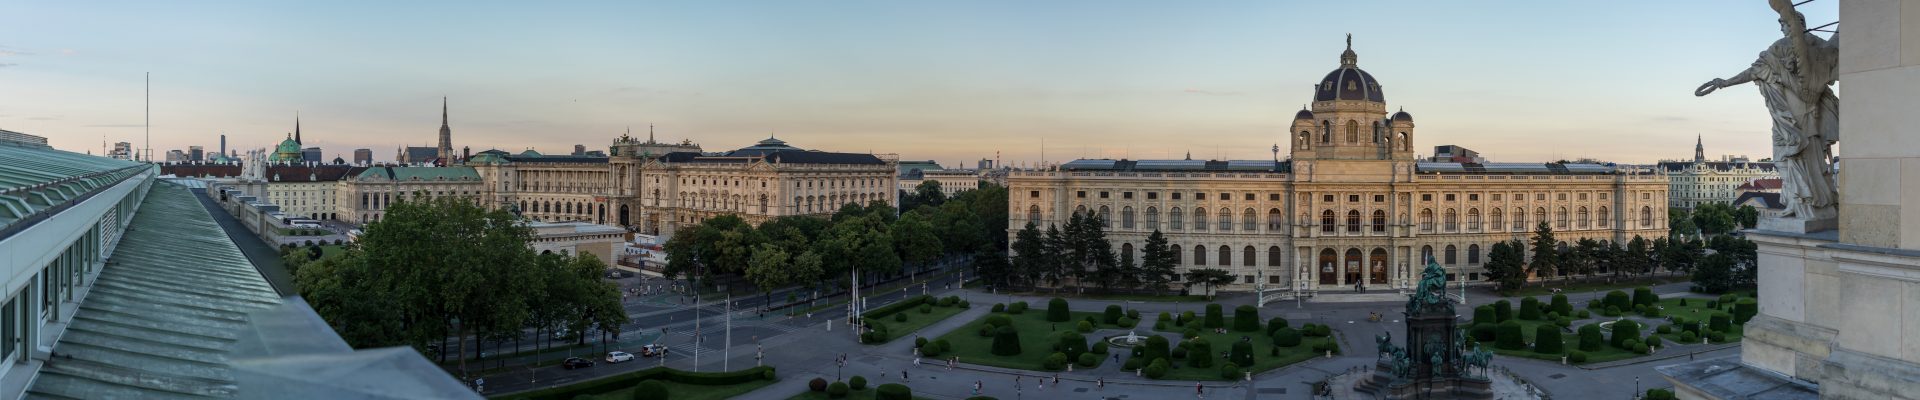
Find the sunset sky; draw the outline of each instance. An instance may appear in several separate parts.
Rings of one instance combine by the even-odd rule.
[[[743,147],[772,133],[796,146],[833,151],[891,153],[953,165],[999,154],[1010,164],[1098,157],[1268,159],[1295,111],[1310,100],[1311,85],[1335,67],[1349,32],[1361,67],[1382,81],[1389,106],[1416,115],[1416,147],[1461,144],[1499,162],[1587,157],[1633,163],[1691,156],[1696,133],[1704,136],[1708,154],[1769,155],[1765,107],[1750,85],[1696,99],[1691,90],[1709,79],[1735,75],[1780,34],[1766,1],[1403,1],[1230,2],[1056,1],[302,2],[101,2],[20,0],[0,3],[0,128],[48,137],[58,149],[99,153],[104,142],[143,141],[143,73],[152,72],[151,134],[154,154],[198,144],[214,149],[222,132],[239,149],[269,147],[291,132],[298,112],[307,143],[324,147],[327,159],[371,147],[377,160],[392,160],[396,146],[433,144],[440,121],[440,98],[449,97],[454,146],[567,153],[575,143],[599,150],[629,127],[642,136],[652,123],[663,140],[693,139],[710,151]],[[1837,0],[1802,5],[1811,26],[1837,20]]]

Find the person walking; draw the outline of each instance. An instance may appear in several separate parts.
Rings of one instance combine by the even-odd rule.
[[[1102,378],[1097,378],[1096,383],[1096,391],[1104,391],[1104,377],[1100,377]]]
[[[1204,399],[1204,386],[1200,383],[1196,383],[1196,399]]]
[[[903,381],[910,381],[910,379],[909,374],[907,370],[903,369],[901,372],[901,374]]]
[[[978,380],[973,384],[971,395],[978,396],[982,387],[982,382]]]

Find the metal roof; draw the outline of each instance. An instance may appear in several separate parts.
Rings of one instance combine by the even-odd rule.
[[[1139,160],[1079,159],[1061,165],[1061,169],[1075,171],[1160,171],[1171,172],[1194,171],[1261,172],[1287,172],[1291,169],[1289,163],[1266,160],[1231,160],[1225,161],[1211,160]]]
[[[1608,174],[1614,172],[1614,167],[1600,164],[1570,163],[1463,163],[1441,162],[1421,162],[1416,164],[1417,171],[1421,173],[1465,174],[1544,174],[1577,175]]]
[[[56,150],[49,147],[9,142],[0,142],[0,238],[5,236],[5,228],[24,221],[30,223],[38,219],[35,215],[64,206],[70,202],[122,181],[128,177],[155,168],[149,164]]]

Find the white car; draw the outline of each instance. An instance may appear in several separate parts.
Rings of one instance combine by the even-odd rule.
[[[605,358],[606,362],[611,363],[619,363],[633,360],[635,357],[630,353],[619,351],[608,352]]]

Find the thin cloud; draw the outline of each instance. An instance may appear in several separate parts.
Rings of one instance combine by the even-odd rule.
[[[16,63],[0,63],[0,68],[18,66],[16,65],[20,65]]]
[[[83,127],[102,128],[127,128],[144,127],[147,125],[141,124],[97,124],[93,125],[86,125]]]
[[[1244,95],[1244,92],[1232,91],[1215,91],[1189,88],[1184,90],[1184,93],[1195,94],[1219,96],[1235,96]]]

